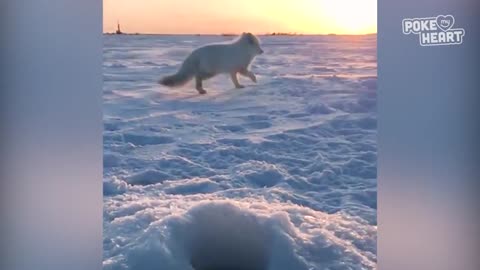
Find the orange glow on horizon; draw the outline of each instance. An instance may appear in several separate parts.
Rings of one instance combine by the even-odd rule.
[[[198,34],[214,34],[250,32],[260,34],[275,32],[310,34],[362,34],[377,33],[377,0],[264,0],[260,1],[248,0],[103,0],[104,24],[103,28],[104,32],[114,32],[117,27],[117,20],[119,20],[123,31],[129,33]]]

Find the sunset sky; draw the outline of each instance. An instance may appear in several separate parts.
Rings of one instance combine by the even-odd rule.
[[[116,30],[117,19],[119,20],[124,32],[137,33],[192,34],[212,34],[249,32],[260,34],[274,32],[294,32],[306,34],[359,34],[376,33],[377,14],[377,0],[104,0],[104,32],[112,32]]]

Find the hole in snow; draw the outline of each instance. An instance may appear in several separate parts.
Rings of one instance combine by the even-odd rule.
[[[289,218],[288,214],[281,212],[271,213],[272,209],[265,208],[259,205],[254,208],[244,207],[226,201],[206,202],[197,204],[185,212],[176,211],[166,217],[163,221],[152,223],[143,236],[137,238],[134,246],[129,247],[129,251],[124,260],[113,262],[106,269],[113,269],[158,270],[159,269],[180,270],[308,270],[307,266],[298,256],[296,252],[294,227]],[[123,263],[127,268],[119,267]]]
[[[190,213],[192,222],[190,243],[189,244],[191,266],[196,270],[267,270],[270,258],[271,251],[270,249],[272,240],[270,231],[255,217],[235,207],[223,205],[222,207],[213,205],[209,206],[205,206]]]

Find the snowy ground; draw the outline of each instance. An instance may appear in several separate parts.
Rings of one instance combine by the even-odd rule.
[[[198,95],[191,84],[179,89],[169,89],[155,83],[160,77],[174,72],[184,58],[193,48],[209,43],[231,39],[227,37],[189,36],[105,36],[104,71],[104,269],[238,270],[371,269],[376,269],[376,157],[377,153],[376,140],[376,36],[261,37],[265,53],[255,60],[251,68],[258,76],[258,85],[245,78],[239,78],[247,88],[236,90],[226,74],[204,82],[208,95]]]

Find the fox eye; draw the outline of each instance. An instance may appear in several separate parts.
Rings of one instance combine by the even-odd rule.
[[[247,38],[249,44],[254,45],[255,45],[255,42],[251,36],[248,36],[248,40]]]

